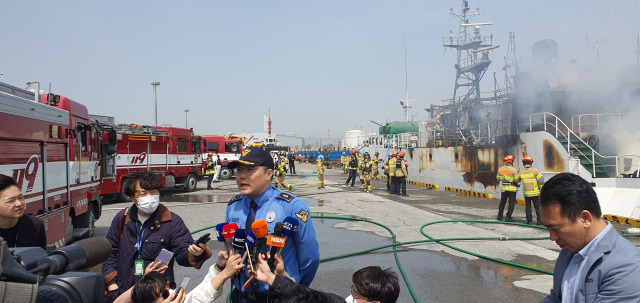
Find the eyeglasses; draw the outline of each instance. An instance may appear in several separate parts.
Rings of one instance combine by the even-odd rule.
[[[137,198],[146,196],[155,195],[159,195],[159,190],[142,190],[140,191],[136,191],[134,192],[134,196]]]

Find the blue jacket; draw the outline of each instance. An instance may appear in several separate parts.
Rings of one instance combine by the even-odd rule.
[[[164,205],[160,204],[155,212],[144,224],[144,234],[140,233],[143,241],[141,255],[145,267],[159,255],[160,251],[164,248],[174,253],[165,275],[169,281],[174,281],[173,267],[174,261],[183,266],[192,266],[199,269],[203,262],[211,256],[211,252],[208,248],[201,256],[197,257],[188,252],[188,246],[195,243],[183,221],[178,215],[169,211]],[[123,210],[116,214],[106,237],[110,241],[112,248],[111,256],[102,264],[105,286],[116,282],[119,288],[116,294],[109,294],[114,296],[123,292],[130,288],[142,276],[135,276],[133,271],[134,267],[134,261],[138,258],[136,227],[136,222],[140,228],[137,212],[137,208],[134,204],[125,218],[125,222],[120,241],[120,229]]]
[[[277,222],[283,222],[285,218],[290,216],[299,219],[298,231],[291,239],[287,239],[282,254],[286,270],[298,283],[309,286],[313,280],[319,265],[319,247],[314,228],[312,224],[310,210],[307,204],[302,200],[288,193],[284,193],[274,187],[270,187],[254,200],[258,206],[256,213],[255,220],[266,219],[270,231],[272,233]],[[229,202],[226,213],[226,223],[237,223],[240,229],[244,229],[250,208],[251,199],[242,195],[238,195]],[[248,277],[246,273],[247,269],[243,269],[245,273],[239,275],[240,278],[234,281],[234,287],[243,291],[242,286]],[[259,288],[258,293],[268,293],[268,284],[259,282]]]
[[[592,251],[587,259],[582,262],[588,262],[580,274],[580,281],[584,281],[577,291],[578,302],[640,302],[640,253],[640,249],[617,233],[615,229],[611,228]],[[574,254],[562,248],[555,265],[553,289],[550,294],[541,301],[542,303],[562,302],[562,277]]]

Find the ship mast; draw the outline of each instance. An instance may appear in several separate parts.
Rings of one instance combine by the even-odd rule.
[[[409,112],[411,107],[410,104],[415,101],[417,100],[413,99],[409,99],[408,88],[408,77],[407,64],[406,43],[406,37],[404,37],[404,47],[405,69],[405,97],[402,99],[398,99],[400,102],[401,107],[404,109],[405,122],[409,122]]]
[[[483,76],[491,62],[489,59],[489,51],[498,47],[492,45],[492,35],[488,36],[481,36],[480,31],[481,27],[487,25],[492,25],[492,22],[474,23],[469,23],[469,19],[480,14],[477,10],[475,13],[469,13],[468,0],[461,0],[462,5],[460,14],[455,14],[452,7],[450,14],[460,19],[459,33],[457,38],[452,36],[443,38],[443,46],[457,50],[456,78],[454,90],[452,99],[454,104],[459,101],[460,105],[466,103],[470,100],[480,100],[480,82]],[[461,92],[460,95],[465,94],[462,98],[458,97],[458,91],[466,89],[466,92]],[[469,33],[469,28],[473,28],[473,34]]]

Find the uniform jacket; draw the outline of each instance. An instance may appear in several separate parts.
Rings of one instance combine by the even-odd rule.
[[[254,200],[258,206],[254,220],[264,219],[267,223],[270,231],[272,233],[277,222],[283,222],[286,217],[298,218],[299,222],[298,232],[294,236],[287,239],[282,254],[286,270],[296,281],[308,287],[314,278],[319,265],[319,248],[308,205],[300,199],[288,193],[284,193],[274,187],[270,187]],[[226,213],[226,223],[237,223],[240,228],[245,228],[247,218],[250,208],[251,198],[239,194],[229,202]],[[234,282],[237,289],[243,290],[242,286],[246,280],[246,268]],[[258,282],[259,293],[267,293],[268,287],[267,283]]]
[[[507,164],[499,168],[497,176],[497,180],[502,182],[501,191],[503,192],[507,191],[516,192],[518,191],[517,185],[519,181],[518,172],[512,165]]]
[[[174,261],[183,266],[199,268],[205,260],[212,255],[208,248],[201,256],[197,257],[188,253],[188,246],[194,243],[193,239],[183,221],[179,216],[171,212],[161,203],[155,212],[144,224],[144,235],[139,231],[143,241],[141,255],[145,267],[157,257],[163,248],[175,253],[165,274],[169,281],[174,281],[173,267]],[[134,276],[134,263],[138,256],[136,228],[136,223],[140,226],[137,207],[133,205],[125,219],[125,224],[120,241],[120,225],[123,209],[116,214],[106,237],[110,242],[112,247],[111,255],[103,264],[102,269],[105,285],[112,283],[117,283],[119,293],[125,292],[142,276]]]
[[[351,157],[349,160],[348,165],[348,169],[353,170],[357,170],[358,166],[358,159],[355,157]]]
[[[540,190],[544,181],[543,176],[538,169],[534,168],[529,165],[525,165],[525,168],[520,171],[518,177],[521,180],[523,188],[523,195],[526,197],[536,197],[540,195]]]
[[[323,163],[321,161],[320,163],[316,163],[317,169],[317,173],[320,174],[324,174],[324,171],[325,167]]]
[[[577,292],[578,302],[640,302],[640,253],[640,249],[617,233],[612,227],[604,236],[588,257],[582,262],[587,262],[579,278],[582,282]],[[562,277],[574,254],[562,248],[554,269],[553,288],[550,294],[541,301],[543,303],[562,302]]]

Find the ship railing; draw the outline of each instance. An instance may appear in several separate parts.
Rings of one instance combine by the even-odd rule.
[[[453,36],[443,37],[443,46],[448,47],[457,47],[466,45],[474,42],[481,41],[480,47],[484,47],[492,45],[492,40],[493,36],[480,36],[479,38],[475,36],[468,35],[466,36],[459,36],[455,37]]]
[[[588,132],[599,131],[603,128],[608,128],[610,129],[614,128],[618,129],[622,129],[623,117],[630,115],[627,113],[603,113],[601,114],[587,114],[575,115],[571,117],[572,121],[572,131],[579,134],[583,132]]]
[[[602,163],[602,167],[609,171],[607,168],[611,166],[615,166],[615,176],[620,177],[619,166],[620,158],[637,157],[640,159],[640,155],[624,155],[606,156],[602,155],[598,152],[586,142],[558,117],[552,113],[545,112],[522,116],[523,120],[528,120],[528,131],[539,131],[542,125],[543,130],[553,135],[557,138],[566,140],[566,146],[568,154],[579,154],[585,159],[589,160],[592,167],[592,177],[596,178],[596,157],[603,159],[614,159],[615,164],[611,165],[606,165]],[[590,150],[590,155],[583,152],[578,148],[578,145],[586,147]]]
[[[408,132],[406,133],[402,133],[386,135],[378,135],[370,136],[363,140],[361,144],[364,146],[378,147],[391,148],[414,148],[418,147],[419,143],[420,133],[416,132]]]

